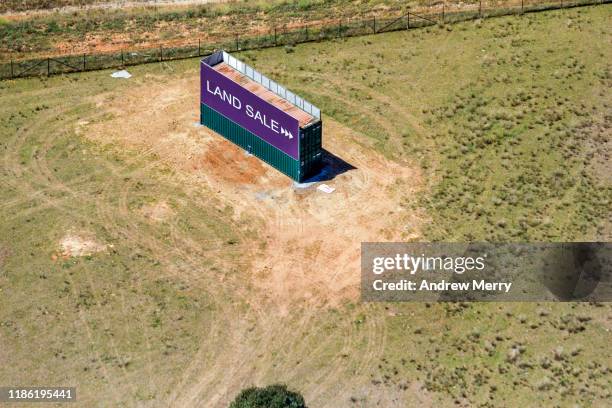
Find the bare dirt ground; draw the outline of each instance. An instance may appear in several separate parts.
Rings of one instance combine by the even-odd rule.
[[[192,188],[216,192],[218,199],[232,206],[235,219],[251,219],[261,225],[257,239],[245,244],[252,262],[243,275],[255,289],[245,298],[250,310],[235,320],[219,319],[219,326],[210,330],[209,339],[195,355],[168,401],[169,406],[226,406],[228,395],[234,395],[243,387],[263,379],[266,370],[256,369],[257,365],[277,366],[265,354],[265,350],[282,350],[288,354],[280,362],[289,377],[309,375],[304,391],[310,402],[320,401],[347,401],[353,393],[378,394],[379,401],[390,403],[396,395],[374,388],[367,379],[344,384],[347,388],[339,392],[343,379],[351,378],[349,372],[366,372],[375,362],[385,348],[384,317],[369,317],[362,330],[356,331],[351,315],[338,323],[346,333],[342,344],[330,344],[334,339],[320,338],[321,333],[311,333],[320,313],[358,298],[360,242],[418,238],[419,215],[398,211],[400,193],[404,199],[422,187],[421,174],[415,166],[388,160],[361,143],[354,131],[329,118],[324,118],[324,147],[355,168],[324,182],[336,189],[331,195],[316,190],[316,184],[306,189],[296,188],[290,179],[198,124],[198,84],[196,74],[169,83],[157,84],[153,76],[146,78],[147,84],[130,93],[119,96],[104,95],[95,99],[97,106],[111,115],[111,119],[92,123],[80,122],[80,133],[100,143],[126,147],[146,155],[154,155],[171,166]],[[324,368],[318,367],[316,374],[306,365],[291,365],[291,357],[323,354],[338,348],[342,353],[331,355]],[[350,355],[358,343],[363,353],[358,356]],[[418,226],[406,234],[405,225]]]
[[[156,222],[162,222],[173,216],[173,211],[171,207],[164,201],[162,201],[143,206],[142,211],[143,215],[147,218]]]
[[[303,13],[271,12],[262,11],[250,14],[234,12],[217,16],[195,17],[184,17],[170,21],[159,20],[148,26],[137,20],[139,7],[148,12],[153,9],[167,12],[175,10],[180,14],[197,3],[225,3],[223,0],[198,1],[187,0],[172,2],[113,2],[94,4],[81,9],[70,6],[51,11],[41,10],[0,14],[3,19],[12,23],[31,20],[35,28],[23,29],[0,50],[0,60],[7,62],[40,58],[90,55],[95,58],[100,54],[124,52],[158,52],[160,46],[165,48],[197,47],[200,43],[204,48],[233,41],[237,36],[244,40],[270,35],[278,29],[279,33],[288,32],[296,33],[305,28],[314,29],[335,27],[340,22],[367,23],[366,19],[378,19],[379,24],[386,25],[385,19],[394,20],[403,14],[405,4],[400,2],[390,5],[378,5],[365,8],[358,2],[337,5],[330,11],[315,9]],[[75,14],[70,20],[81,20],[98,19],[96,27],[82,31],[66,30],[67,13]],[[429,15],[429,19],[438,19],[434,15],[442,12],[442,3],[426,5],[412,3],[411,14]],[[444,6],[447,13],[478,10],[478,3],[473,4],[450,2]],[[112,17],[112,8],[134,8],[132,16]],[[57,33],[44,37],[39,34],[48,29],[51,20],[63,28]],[[503,7],[518,7],[521,3],[514,0],[503,1]],[[88,16],[89,7],[99,9],[97,17]],[[492,9],[502,7],[501,3],[487,5]],[[105,26],[118,23],[123,28],[109,28]],[[109,8],[108,15],[103,14]]]
[[[104,251],[107,246],[98,242],[94,238],[87,235],[71,232],[70,232],[63,237],[60,243],[60,250],[62,255],[66,257],[75,256],[73,257],[90,255],[97,252]]]
[[[398,218],[399,184],[415,193],[422,185],[418,168],[390,161],[357,142],[353,131],[330,118],[324,118],[324,147],[331,152],[341,152],[341,158],[355,168],[325,182],[337,190],[329,195],[316,190],[316,184],[306,189],[296,188],[291,180],[255,157],[248,157],[243,150],[198,124],[197,112],[192,108],[198,104],[197,80],[196,76],[169,84],[142,87],[141,92],[96,102],[114,116],[111,121],[87,125],[83,133],[99,142],[125,144],[144,153],[154,153],[190,178],[194,185],[204,183],[234,208],[236,217],[247,216],[261,220],[265,223],[266,253],[254,266],[257,284],[265,285],[270,295],[281,306],[294,299],[294,293],[311,292],[305,296],[332,301],[355,295],[359,264],[359,241],[400,239],[405,224],[418,225],[418,219]],[[252,242],[255,251],[260,243]],[[329,271],[335,271],[330,280]]]
[[[0,14],[2,16],[11,19],[17,19],[27,17],[56,13],[71,13],[84,10],[115,9],[121,8],[154,7],[181,6],[231,2],[233,0],[139,0],[135,1],[121,0],[113,1],[102,1],[91,4],[76,6],[71,5],[67,6],[44,9],[35,9],[24,11],[11,11]]]

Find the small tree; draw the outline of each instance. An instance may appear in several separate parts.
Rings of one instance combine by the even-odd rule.
[[[243,390],[230,405],[229,408],[307,408],[303,398],[299,393],[289,391],[285,385],[280,384],[276,384],[261,388],[253,387]]]

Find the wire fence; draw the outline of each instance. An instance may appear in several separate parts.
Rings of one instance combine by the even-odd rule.
[[[59,56],[6,62],[0,65],[0,79],[54,75],[114,68],[122,68],[135,65],[191,58],[207,55],[218,50],[234,52],[281,46],[290,46],[301,43],[411,29],[435,25],[442,25],[477,19],[520,14],[556,9],[608,4],[611,0],[513,0],[509,3],[501,3],[495,0],[488,2],[482,0],[477,3],[466,5],[440,3],[423,11],[415,12],[407,10],[400,14],[386,17],[374,17],[341,19],[308,25],[293,29],[273,27],[265,34],[253,35],[236,35],[223,41],[205,43],[199,40],[195,43],[172,47],[159,46],[154,48],[126,50],[116,52]]]

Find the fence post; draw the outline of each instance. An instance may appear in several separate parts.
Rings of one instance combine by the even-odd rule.
[[[308,27],[306,27],[305,30],[305,41],[307,42],[309,39],[309,34]]]
[[[407,15],[407,28],[410,29],[410,12],[408,12]]]
[[[339,39],[341,36],[341,19],[338,24],[338,33],[337,35]]]
[[[83,73],[86,69],[86,56],[87,55],[83,54]]]
[[[274,30],[274,44],[275,46],[279,45],[277,43],[277,29],[275,25]]]
[[[239,51],[239,37],[240,36],[236,35],[236,40],[235,38],[236,44],[236,51]]]
[[[125,64],[124,63],[124,54],[122,49],[121,52],[121,62],[122,68]]]
[[[198,39],[198,56],[201,56],[201,41],[202,40]]]
[[[376,18],[374,15],[373,22],[373,30],[375,34],[377,32],[376,25]]]
[[[479,0],[479,16],[482,17],[482,0]]]
[[[524,11],[524,0],[521,0],[521,13],[525,12]]]
[[[158,61],[162,62],[163,60],[163,47],[164,46],[160,45],[160,60]]]
[[[13,61],[12,58],[10,62],[11,74],[11,79],[15,78],[14,77],[14,70],[13,65]]]
[[[445,24],[445,3],[443,3],[442,12],[442,23]]]
[[[50,59],[48,56],[47,61],[47,66],[48,76],[50,76]]]

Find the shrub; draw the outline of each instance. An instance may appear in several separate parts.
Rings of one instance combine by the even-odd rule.
[[[299,393],[289,391],[285,385],[279,384],[275,384],[263,388],[253,387],[243,390],[230,405],[229,408],[307,408],[303,398]]]

